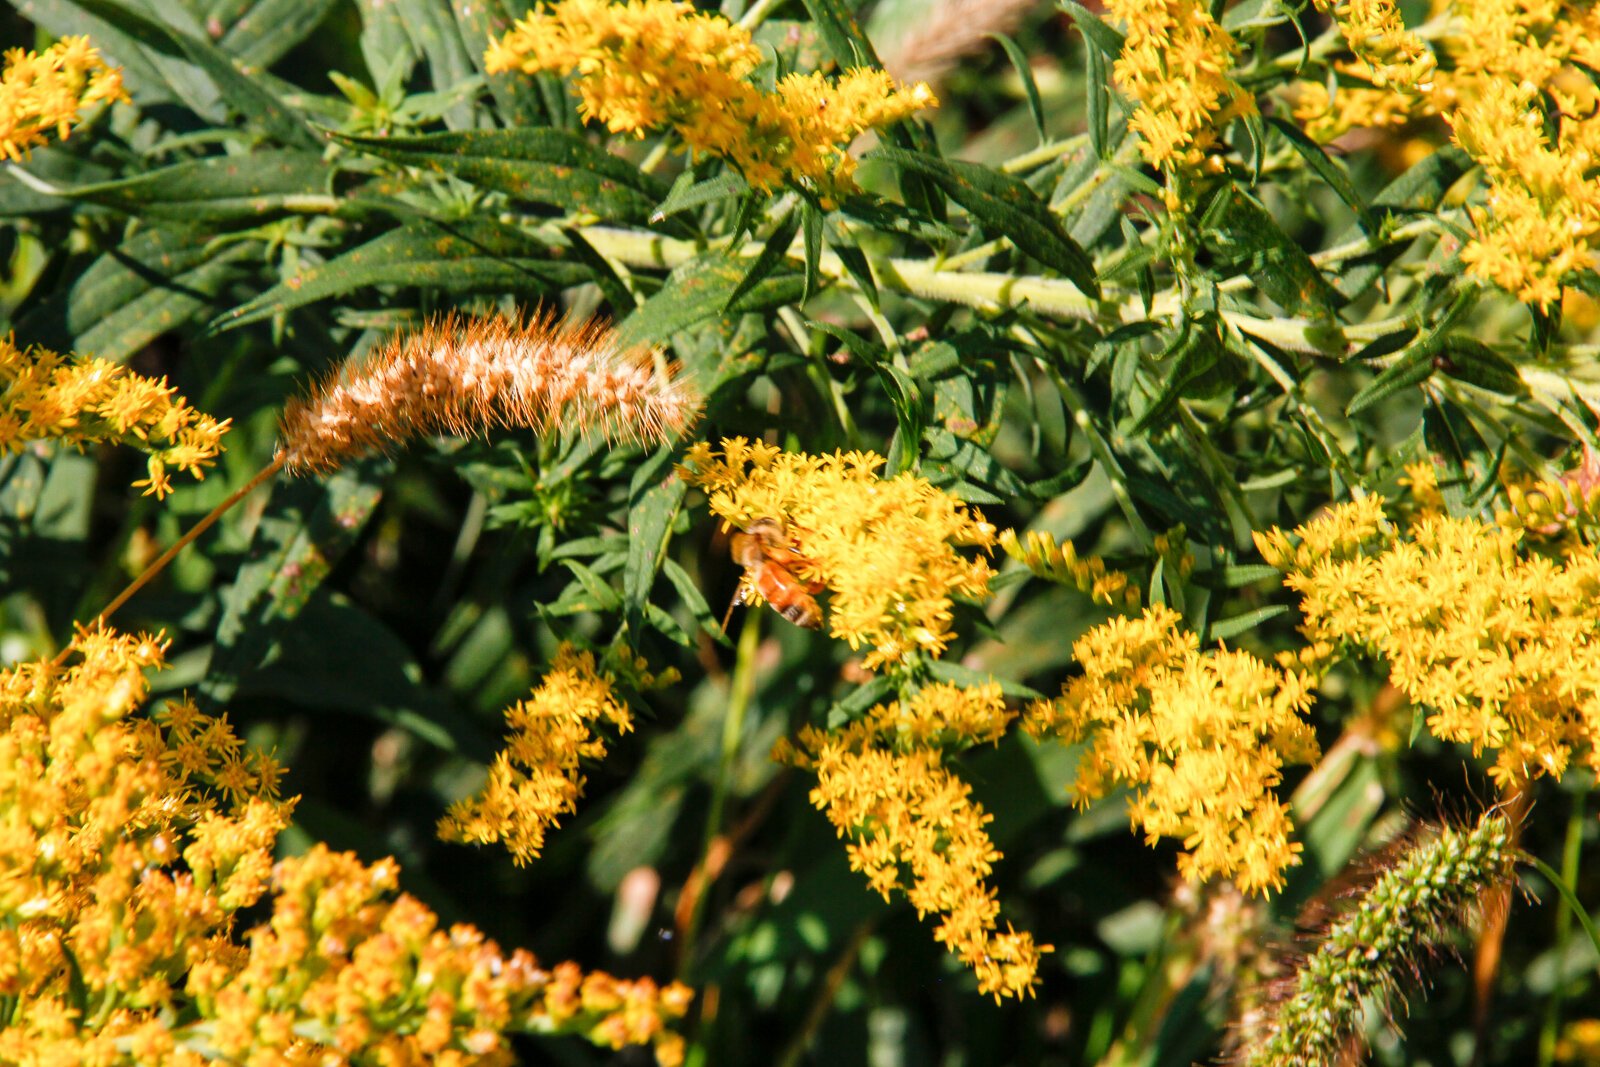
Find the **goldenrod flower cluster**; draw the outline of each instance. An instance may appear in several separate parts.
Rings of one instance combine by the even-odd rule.
[[[393,335],[368,356],[339,369],[307,395],[286,405],[280,423],[280,451],[289,472],[327,473],[355,458],[392,449],[425,434],[481,435],[498,426],[550,430],[596,431],[612,439],[657,442],[684,428],[698,413],[699,399],[678,379],[658,374],[648,351],[622,350],[612,329],[596,322],[562,323],[550,315],[472,317],[449,314],[414,330]]]
[[[1337,506],[1288,535],[1278,529],[1255,537],[1264,558],[1286,572],[1285,583],[1300,595],[1306,637],[1324,648],[1365,650],[1384,659],[1393,685],[1429,712],[1427,724],[1436,737],[1497,754],[1492,776],[1510,786],[1546,773],[1559,777],[1575,756],[1600,769],[1594,741],[1600,734],[1600,555],[1592,544],[1568,543],[1558,558],[1526,553],[1519,532],[1473,519],[1423,513],[1404,531],[1384,524],[1381,499]]]
[[[985,559],[962,557],[957,546],[977,546],[987,551],[994,542],[996,529],[976,510],[910,472],[886,480],[875,473],[885,459],[867,451],[816,456],[791,452],[738,437],[724,440],[720,451],[706,442],[689,449],[681,474],[710,495],[710,507],[729,527],[743,529],[760,518],[782,519],[805,563],[795,577],[823,582],[831,594],[826,610],[831,633],[857,649],[870,646],[862,667],[906,665],[918,656],[938,657],[950,643],[953,597],[985,598],[993,571]]]
[[[938,102],[925,83],[900,89],[882,70],[852,69],[833,81],[819,74],[790,73],[767,92],[749,81],[763,57],[748,32],[718,16],[696,13],[693,4],[671,0],[561,0],[541,5],[488,47],[484,61],[489,72],[549,70],[572,76],[584,118],[604,123],[611,132],[641,135],[650,130],[670,128],[693,152],[726,158],[756,189],[769,190],[786,180],[809,179],[826,195],[850,189],[854,165],[847,146],[863,131],[897,122]]]
[[[1316,7],[1332,15],[1354,57],[1353,62],[1340,65],[1341,72],[1359,77],[1380,89],[1393,86],[1399,91],[1429,92],[1437,60],[1420,38],[1408,30],[1393,0],[1316,0]]]
[[[1393,126],[1413,118],[1442,114],[1458,144],[1484,168],[1488,189],[1485,206],[1470,209],[1477,233],[1461,252],[1470,272],[1543,309],[1558,301],[1567,278],[1592,265],[1600,239],[1600,182],[1591,163],[1600,149],[1600,92],[1588,72],[1600,58],[1600,9],[1589,3],[1511,0],[1441,0],[1434,4],[1433,21],[1440,29],[1437,58],[1416,36],[1405,30],[1388,0],[1346,0],[1331,6],[1357,60],[1336,67],[1343,76],[1366,80],[1330,91],[1321,84],[1301,83],[1294,89],[1295,114],[1313,136],[1326,141],[1355,126]]]
[[[1181,628],[1179,615],[1163,606],[1152,606],[1139,619],[1115,618],[1089,631],[1074,644],[1074,654],[1084,673],[1067,683],[1060,697],[1031,706],[1022,725],[1034,737],[1054,736],[1068,744],[1085,743],[1073,789],[1077,803],[1084,804],[1122,784],[1134,788],[1129,814],[1154,845],[1160,837],[1178,838],[1187,851],[1178,859],[1181,872],[1193,881],[1217,874],[1231,876],[1243,890],[1259,891],[1282,886],[1284,870],[1298,862],[1299,843],[1289,841],[1288,808],[1275,795],[1285,765],[1315,761],[1319,750],[1305,715],[1313,701],[1310,675],[1276,668],[1244,652],[1224,650],[1201,653],[1195,636]]]
[[[391,859],[370,866],[322,847],[273,865],[274,849],[293,804],[278,799],[279,767],[268,757],[248,752],[223,716],[209,716],[180,700],[151,717],[138,712],[149,691],[144,671],[164,665],[160,640],[97,630],[79,633],[70,667],[42,661],[0,672],[0,1062],[24,1064],[270,1064],[328,1062],[469,1064],[506,1052],[506,1032],[579,1033],[605,1045],[654,1042],[664,1064],[681,1060],[681,1043],[665,1026],[687,1010],[688,990],[583,974],[571,964],[544,971],[523,951],[506,956],[470,926],[441,929],[435,915],[412,897],[395,894],[398,870]],[[241,937],[235,922],[243,909],[260,906],[266,919]]]
[[[41,52],[12,49],[5,52],[4,69],[0,73],[0,154],[16,162],[31,148],[47,143],[46,134],[53,129],[61,139],[66,139],[86,109],[97,104],[128,100],[119,69],[107,66],[86,36],[66,36]]]
[[[147,477],[134,483],[159,498],[172,491],[168,469],[183,470],[200,479],[222,450],[220,442],[229,425],[195,410],[162,379],[147,378],[106,360],[75,355],[65,356],[43,348],[18,349],[11,338],[0,339],[0,454],[19,450],[28,442],[55,438],[78,446],[98,442],[128,445],[148,453]]]
[[[1040,956],[1049,946],[1036,946],[1028,932],[998,931],[999,903],[986,880],[1001,857],[983,827],[993,818],[970,798],[970,787],[946,765],[946,755],[972,745],[999,740],[1015,713],[1007,710],[998,684],[967,688],[941,682],[923,688],[907,701],[876,706],[861,719],[833,732],[805,726],[795,742],[780,741],[773,758],[814,772],[819,780],[809,797],[849,843],[847,848],[852,868],[865,874],[871,887],[889,900],[892,890],[901,889],[921,917],[936,913],[943,918],[934,935],[975,972],[981,992],[1000,998],[1031,994]]]
[[[557,824],[561,816],[574,813],[585,782],[580,761],[604,759],[606,742],[593,731],[603,721],[622,734],[632,729],[632,715],[613,692],[613,675],[599,671],[592,653],[579,651],[564,643],[555,655],[551,668],[529,697],[507,709],[508,743],[491,766],[487,783],[478,795],[455,803],[438,825],[444,839],[476,843],[503,842],[520,866],[540,855],[547,829]]]
[[[1433,91],[1437,58],[1427,45],[1406,27],[1393,0],[1316,0],[1316,7],[1332,15],[1353,57],[1333,65],[1342,82],[1331,87],[1324,82],[1302,81],[1293,90],[1294,115],[1312,138],[1327,142],[1355,127],[1394,127],[1427,111],[1429,94]]]
[[[1211,15],[1207,6],[1194,0],[1107,0],[1107,11],[1126,26],[1126,40],[1112,71],[1118,87],[1138,105],[1129,126],[1142,137],[1141,152],[1148,163],[1161,168],[1196,169],[1218,148],[1221,130],[1234,119],[1256,113],[1256,100],[1231,77],[1239,44]]]

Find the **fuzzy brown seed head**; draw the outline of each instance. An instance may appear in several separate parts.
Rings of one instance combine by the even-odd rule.
[[[414,331],[395,335],[357,365],[340,367],[309,394],[287,405],[280,422],[280,452],[290,473],[326,473],[355,458],[393,449],[415,437],[434,434],[481,435],[496,427],[597,432],[613,440],[660,441],[686,428],[698,413],[700,400],[682,381],[656,373],[648,350],[622,351],[611,328],[594,322],[562,323],[549,314],[529,318],[461,316],[451,313]]]

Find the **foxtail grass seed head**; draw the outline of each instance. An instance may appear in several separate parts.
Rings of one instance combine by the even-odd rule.
[[[1364,1010],[1370,1006],[1393,1014],[1402,982],[1416,974],[1418,966],[1445,948],[1455,932],[1473,924],[1485,902],[1504,899],[1499,892],[1513,877],[1517,854],[1508,817],[1491,810],[1472,828],[1446,826],[1393,853],[1368,889],[1352,900],[1343,915],[1314,937],[1314,949],[1272,989],[1266,1009],[1241,1048],[1239,1062],[1250,1067],[1315,1067],[1346,1062],[1342,1055],[1360,1039],[1359,1028]]]
[[[386,340],[372,355],[338,369],[308,395],[286,405],[280,424],[280,450],[291,473],[328,473],[353,459],[390,450],[416,437],[436,434],[479,436],[496,427],[593,432],[612,440],[660,442],[688,427],[698,412],[700,400],[680,379],[658,373],[647,350],[623,350],[611,328],[594,322],[561,323],[552,315],[471,317],[451,314]]]

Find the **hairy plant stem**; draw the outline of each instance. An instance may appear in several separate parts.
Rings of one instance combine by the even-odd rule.
[[[101,625],[114,613],[155,577],[186,547],[218,521],[221,517],[247,495],[281,470],[287,454],[281,451],[246,483],[226,498],[196,523],[148,566],[97,614],[87,628],[92,629]],[[63,665],[71,650],[70,645],[53,660],[56,666]]]
[[[1180,296],[1172,293],[1159,294],[1147,316],[1137,293],[1118,300],[1089,298],[1067,280],[1035,276],[946,270],[933,260],[884,257],[871,260],[878,286],[910,295],[995,312],[1025,306],[1047,315],[1118,325],[1147,318],[1177,318],[1185,312]],[[1285,349],[1311,354],[1337,355],[1329,351],[1329,337],[1342,336],[1347,351],[1409,324],[1409,315],[1354,326],[1296,318],[1268,318],[1223,309],[1218,316],[1234,328]],[[633,267],[671,269],[704,254],[708,246],[648,232],[596,225],[582,228],[585,239],[602,255]],[[854,288],[854,283],[837,255],[825,250],[818,259],[820,273],[843,287]],[[560,235],[552,232],[550,239],[560,241]]]

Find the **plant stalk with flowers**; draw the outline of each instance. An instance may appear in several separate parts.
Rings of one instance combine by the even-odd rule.
[[[784,1035],[760,1062],[946,1055],[979,1062],[1335,1064],[1368,1058],[1580,1064],[1597,1016],[1582,961],[1592,889],[1600,448],[1596,9],[1573,0],[1320,0],[1313,4],[851,0],[427,0],[147,4],[17,3],[0,82],[0,726],[0,1058],[7,1062],[502,1063],[557,1055],[552,1036],[651,1049],[659,1063],[745,1063],[757,1029]]]

